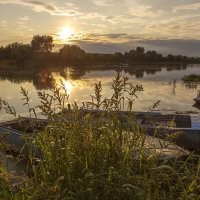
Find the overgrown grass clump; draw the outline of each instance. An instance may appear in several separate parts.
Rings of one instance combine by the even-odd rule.
[[[181,79],[185,82],[200,82],[200,75],[196,74],[190,74],[192,75],[185,76]]]
[[[183,200],[188,199],[200,199],[200,164],[198,155],[192,153],[186,160],[170,159],[161,160],[158,155],[154,146],[149,150],[145,143],[147,137],[144,130],[139,127],[133,115],[124,116],[124,120],[128,122],[126,126],[122,126],[122,118],[117,111],[125,109],[124,105],[128,105],[128,110],[132,111],[134,101],[138,93],[143,90],[142,86],[130,84],[126,78],[123,78],[118,75],[113,82],[112,87],[113,95],[106,99],[102,97],[102,88],[101,83],[95,84],[95,91],[90,102],[85,102],[81,108],[75,103],[69,104],[68,97],[63,85],[59,88],[55,88],[52,95],[44,93],[38,93],[42,103],[39,107],[48,118],[48,125],[41,131],[35,134],[34,143],[41,152],[41,158],[36,160],[32,158],[34,154],[30,156],[30,164],[33,171],[33,175],[18,186],[14,186],[8,182],[9,178],[4,178],[0,177],[0,197],[4,199],[27,199],[42,200],[46,199],[59,200],[70,199],[87,200],[91,199],[108,200],[114,199],[119,200],[142,200],[179,199]],[[84,114],[83,109],[101,109],[106,112]],[[29,103],[29,98],[24,98],[31,112],[36,113],[35,108],[31,109]],[[9,113],[15,113],[10,106]],[[29,94],[23,91],[23,95],[27,97]],[[57,109],[61,111],[59,114],[55,114]]]

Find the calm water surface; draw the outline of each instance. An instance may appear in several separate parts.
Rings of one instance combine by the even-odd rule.
[[[23,115],[27,115],[27,109],[21,101],[22,96],[20,93],[20,87],[24,88],[28,91],[31,98],[31,105],[35,106],[41,103],[37,96],[37,92],[43,90],[49,91],[52,85],[46,78],[50,76],[59,84],[61,78],[64,82],[66,87],[70,95],[70,101],[75,101],[80,104],[91,99],[89,95],[93,93],[94,84],[101,81],[103,86],[103,97],[111,97],[111,87],[112,81],[118,72],[121,72],[122,76],[128,77],[130,82],[143,85],[144,91],[139,94],[139,98],[135,101],[134,108],[137,111],[147,111],[152,107],[154,103],[160,100],[160,106],[156,109],[165,112],[176,112],[191,113],[193,116],[194,126],[199,123],[200,109],[193,106],[194,104],[193,98],[197,96],[197,91],[200,90],[200,85],[194,84],[186,85],[181,79],[183,76],[193,74],[200,74],[200,65],[189,65],[187,66],[146,66],[122,67],[118,66],[114,68],[103,66],[92,70],[92,67],[88,68],[78,67],[75,68],[67,67],[63,70],[58,71],[53,69],[44,70],[37,74],[33,74],[30,72],[0,73],[0,97],[6,100],[16,108],[17,112]],[[0,120],[3,121],[11,118],[10,116],[2,112]]]

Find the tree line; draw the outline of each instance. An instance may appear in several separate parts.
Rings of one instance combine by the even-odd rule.
[[[124,53],[118,52],[111,54],[88,53],[76,45],[72,45],[66,44],[56,52],[53,51],[54,44],[52,36],[42,35],[43,36],[38,35],[34,36],[29,44],[18,43],[18,42],[10,44],[4,47],[0,47],[0,61],[7,61],[13,65],[18,66],[27,65],[31,63],[40,65],[45,64],[59,65],[76,64],[84,64],[115,63],[122,63],[145,62],[167,62],[190,63],[200,63],[200,57],[190,57],[179,55],[175,55],[169,54],[165,56],[153,50],[145,51],[144,47],[138,47]]]

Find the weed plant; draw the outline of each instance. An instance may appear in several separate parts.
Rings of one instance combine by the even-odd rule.
[[[14,185],[10,183],[10,174],[0,167],[0,174],[8,174],[5,176],[0,176],[0,198],[8,200],[28,199],[33,200],[124,200],[196,200],[200,199],[200,166],[199,155],[192,153],[184,161],[177,158],[161,160],[153,144],[150,152],[145,144],[147,138],[145,131],[138,126],[136,118],[132,113],[122,116],[119,111],[124,110],[132,111],[134,107],[134,101],[143,89],[141,85],[133,85],[129,83],[127,78],[123,78],[118,74],[113,83],[111,89],[113,93],[110,98],[103,98],[101,82],[95,85],[94,93],[91,97],[91,101],[83,103],[83,107],[79,107],[76,103],[70,103],[68,94],[62,83],[60,87],[55,86],[52,95],[44,92],[39,92],[38,95],[41,100],[41,105],[36,108],[31,108],[29,102],[28,93],[22,88],[22,92],[30,113],[37,118],[35,109],[40,109],[46,116],[48,120],[48,124],[43,130],[35,133],[33,142],[36,147],[40,149],[41,153],[39,158],[33,159],[34,153],[29,156],[32,172],[32,176],[25,180],[20,185]],[[1,101],[1,108],[7,109],[9,113],[16,115],[14,108],[10,107],[5,101]],[[85,112],[85,109],[95,110],[95,112]],[[98,112],[101,108],[104,112]],[[127,122],[124,126],[122,121]],[[128,105],[126,109],[124,105]]]

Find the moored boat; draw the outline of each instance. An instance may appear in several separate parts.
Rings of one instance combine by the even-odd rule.
[[[92,115],[95,119],[99,119],[97,118],[102,117],[106,120],[109,116],[118,115],[121,122],[124,127],[125,127],[129,124],[130,120],[138,122],[138,124],[147,125],[154,125],[152,126],[158,125],[169,126],[170,122],[174,122],[175,127],[180,128],[190,128],[192,127],[191,116],[189,115],[168,114],[163,114],[159,112],[144,112],[124,111],[113,111],[93,110],[88,110],[84,109],[82,110],[78,110],[80,118],[83,118],[88,115]],[[61,114],[64,114],[65,118],[67,118],[75,111],[70,110],[66,110]],[[59,115],[57,115],[57,119],[59,119]]]
[[[6,145],[5,148],[6,151],[11,151],[15,153],[24,155],[24,156],[28,157],[30,153],[30,149],[34,151],[31,151],[34,153],[36,157],[40,156],[39,150],[35,147],[34,146],[33,142],[32,142],[34,138],[34,133],[39,131],[41,130],[47,125],[48,121],[43,119],[21,117],[19,118],[1,123],[0,124],[0,135]]]
[[[197,97],[193,99],[195,102],[195,104],[200,105],[200,91],[198,91]]]
[[[176,133],[180,133],[174,138],[170,141],[187,150],[195,150],[200,152],[200,129],[191,129],[191,117],[188,115],[164,115],[160,113],[148,112],[123,112],[117,111],[121,124],[121,129],[126,130],[128,125],[130,127],[130,122],[129,120],[133,118],[138,126],[145,134],[159,138],[164,139],[164,140],[169,138],[169,136],[173,137]],[[30,150],[30,146],[34,154],[37,158],[42,156],[40,152],[33,144],[34,137],[34,133],[38,132],[44,129],[48,125],[49,121],[44,119],[24,118],[20,118],[18,119],[6,122],[0,124],[0,133],[4,138],[4,142],[15,152],[21,153],[27,157],[29,156]],[[106,121],[109,114],[114,114],[111,112],[107,112],[98,110],[79,110],[78,112],[80,116],[78,118],[80,125],[85,122],[83,121],[87,114],[96,116],[91,119],[94,119],[91,124],[95,124],[96,123],[95,119],[98,119],[103,113],[103,120]],[[69,112],[73,113],[73,111],[68,111],[64,113],[65,122],[69,124],[73,121],[73,115],[70,116]],[[60,121],[61,119],[60,115],[55,116],[55,121]],[[175,125],[171,126],[169,125],[172,120]]]
[[[156,127],[158,128],[147,126],[149,127],[144,127],[145,131],[146,134],[152,136],[162,139],[171,141],[172,142],[181,147],[190,151],[195,151],[200,152],[200,129],[194,128],[187,128],[161,127]]]

